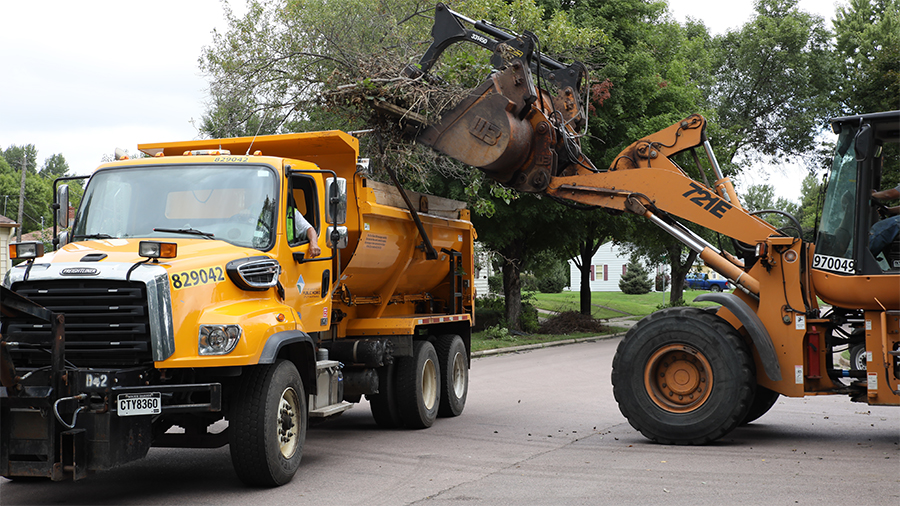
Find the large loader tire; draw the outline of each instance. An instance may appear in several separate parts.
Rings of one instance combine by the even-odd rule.
[[[392,363],[378,369],[379,385],[379,393],[367,395],[370,405],[371,411],[377,425],[384,429],[394,429],[402,426],[402,421],[396,399],[396,366]]]
[[[273,364],[250,367],[244,372],[235,395],[229,425],[230,451],[234,468],[239,478],[248,485],[273,487],[284,484],[291,480],[299,467],[307,428],[307,400],[299,373],[292,362],[281,360]]]
[[[757,386],[755,394],[749,410],[747,414],[741,422],[742,426],[750,423],[761,417],[771,409],[780,397],[779,393],[765,387]]]
[[[434,422],[439,408],[441,391],[438,359],[433,345],[426,341],[415,341],[413,349],[413,357],[399,357],[397,363],[397,404],[404,427],[411,429],[420,429],[430,427]]]
[[[631,425],[649,439],[664,444],[703,444],[720,438],[735,428],[747,415],[756,385],[753,375],[753,364],[745,343],[731,326],[719,317],[698,308],[677,307],[659,311],[643,319],[629,331],[618,347],[613,363],[612,379],[614,394],[620,409]]]
[[[441,386],[441,395],[438,416],[445,417],[459,416],[465,407],[468,385],[468,359],[464,342],[459,335],[442,335],[434,342],[440,368]]]

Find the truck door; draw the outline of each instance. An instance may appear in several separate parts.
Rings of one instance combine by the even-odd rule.
[[[331,274],[331,250],[327,248],[323,237],[323,200],[324,188],[320,179],[305,174],[293,174],[289,179],[285,221],[285,240],[291,253],[291,258],[281,263],[284,270],[282,277],[285,291],[285,302],[294,308],[300,317],[303,331],[309,332],[328,329],[330,305],[329,291]],[[308,222],[316,233],[321,254],[314,258],[310,258],[310,242],[308,234],[297,230],[294,210]]]

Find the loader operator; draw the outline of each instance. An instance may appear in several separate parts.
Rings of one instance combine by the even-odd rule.
[[[885,208],[889,216],[879,221],[872,226],[869,232],[869,249],[876,258],[900,235],[900,206]],[[872,198],[878,200],[888,200],[900,198],[900,184],[896,187],[881,191],[872,191]]]

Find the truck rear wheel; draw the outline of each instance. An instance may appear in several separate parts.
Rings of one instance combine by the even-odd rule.
[[[867,370],[867,352],[865,343],[860,343],[850,348],[850,366],[852,370],[859,370],[857,371]]]
[[[230,451],[234,468],[239,478],[246,484],[256,486],[277,486],[289,482],[299,467],[307,426],[307,400],[299,373],[292,362],[281,360],[273,364],[247,368],[236,391],[232,415],[229,421]]]
[[[442,417],[451,417],[460,415],[465,407],[468,384],[468,360],[465,345],[460,335],[443,335],[437,339],[435,346],[440,367],[441,391],[440,405],[438,415]]]
[[[397,363],[397,402],[401,419],[405,428],[418,429],[430,427],[434,422],[439,408],[441,391],[438,361],[437,355],[432,344],[426,341],[415,341],[413,348],[413,355],[409,357],[399,357]]]
[[[659,311],[645,318],[632,328],[619,345],[613,361],[612,384],[620,410],[632,426],[649,439],[666,444],[703,444],[720,438],[735,428],[747,415],[755,390],[752,360],[744,342],[734,328],[717,316],[697,308],[678,307]]]
[[[378,369],[379,385],[379,393],[375,394],[367,395],[370,405],[371,411],[377,425],[384,429],[394,429],[403,426],[396,400],[396,366],[392,363]]]

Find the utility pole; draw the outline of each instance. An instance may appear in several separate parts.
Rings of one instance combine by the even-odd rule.
[[[27,146],[23,148],[23,155],[21,177],[21,181],[18,214],[17,242],[21,242],[24,214],[24,202],[27,165]]]

